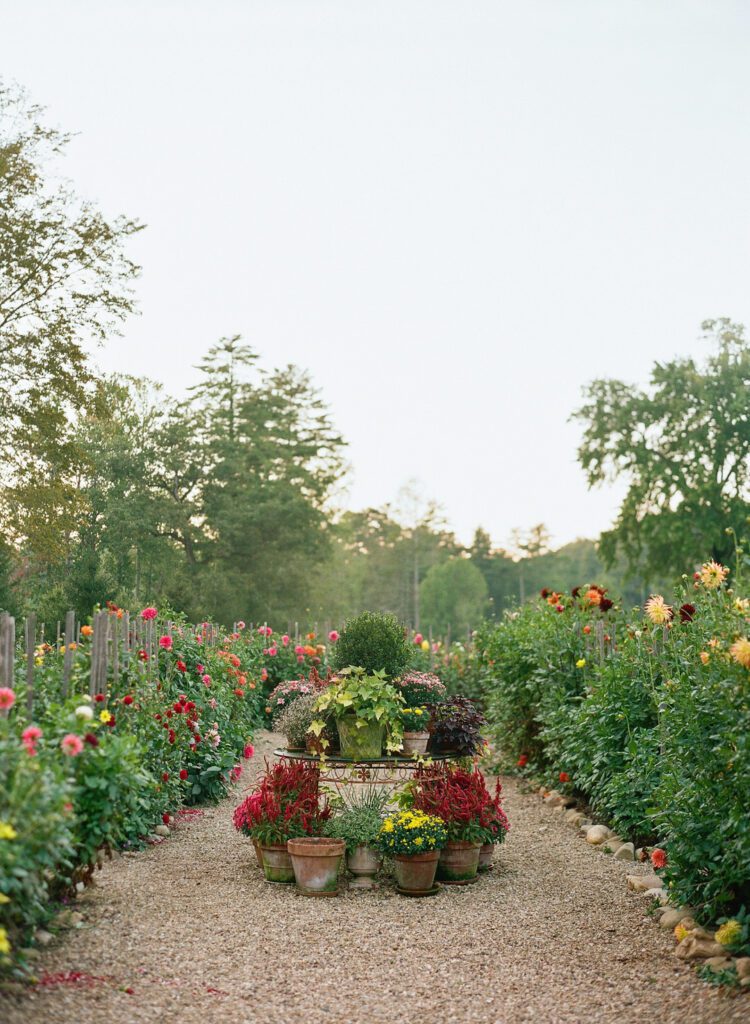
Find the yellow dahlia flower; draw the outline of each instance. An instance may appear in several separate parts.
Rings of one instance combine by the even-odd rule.
[[[667,605],[664,599],[661,595],[652,595],[646,603],[645,607],[645,611],[650,620],[656,625],[663,625],[669,622],[673,615],[671,607]]]
[[[730,648],[730,653],[734,660],[745,668],[750,669],[750,640],[746,638],[738,638]]]
[[[702,564],[700,572],[700,577],[703,584],[707,589],[716,589],[720,587],[729,573],[729,569],[713,560]]]

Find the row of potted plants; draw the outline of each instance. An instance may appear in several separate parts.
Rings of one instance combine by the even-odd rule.
[[[257,861],[269,883],[294,883],[306,895],[337,895],[343,858],[354,877],[352,888],[371,888],[385,857],[392,865],[398,891],[406,895],[430,895],[437,891],[436,880],[449,884],[466,884],[475,880],[480,869],[491,867],[493,848],[504,841],[509,825],[503,808],[499,781],[491,793],[479,769],[430,764],[422,765],[397,795],[398,809],[388,813],[393,796],[374,788],[366,788],[363,795],[347,801],[321,794],[319,766],[311,763],[283,761],[267,768],[258,785],[235,811],[234,826],[254,841]]]

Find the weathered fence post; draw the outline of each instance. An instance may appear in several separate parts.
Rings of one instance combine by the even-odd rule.
[[[0,617],[0,685],[12,689],[14,680],[15,636],[15,619],[7,613],[3,613]]]
[[[64,639],[65,646],[64,653],[62,691],[62,696],[63,700],[67,698],[69,690],[72,666],[73,662],[73,648],[70,646],[76,633],[75,626],[75,612],[71,610],[66,613]]]
[[[31,717],[33,708],[34,686],[34,667],[35,653],[36,623],[37,619],[35,613],[26,618],[24,627],[25,637],[26,671],[27,710],[30,718]]]

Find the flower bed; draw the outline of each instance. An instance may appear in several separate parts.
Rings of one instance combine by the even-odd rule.
[[[157,828],[173,824],[181,807],[219,800],[233,782],[240,780],[246,759],[252,756],[252,731],[265,720],[269,686],[318,666],[326,651],[317,645],[297,655],[292,640],[265,627],[250,632],[240,622],[231,634],[206,623],[169,622],[152,607],[137,614],[126,645],[122,610],[110,605],[109,613],[95,618],[96,626],[83,625],[75,643],[39,644],[33,652],[32,714],[26,690],[27,659],[18,652],[12,687],[0,687],[0,759],[4,781],[0,791],[0,971],[23,972],[22,949],[29,944],[34,929],[49,917],[51,906],[78,882],[86,882],[104,853],[119,848],[139,848]],[[92,666],[96,659],[97,629],[107,628],[119,660],[105,662],[102,691],[89,696],[94,682]],[[67,698],[62,698],[66,658],[69,663]]]
[[[674,901],[696,907],[706,922],[750,908],[750,820],[747,814],[747,780],[750,775],[750,607],[740,584],[729,587],[727,568],[708,562],[692,577],[685,576],[673,602],[653,594],[642,611],[621,609],[598,587],[578,588],[570,595],[549,592],[478,633],[474,663],[474,687],[481,693],[502,766],[551,785],[583,801],[611,822],[617,833],[666,851],[665,877]]]

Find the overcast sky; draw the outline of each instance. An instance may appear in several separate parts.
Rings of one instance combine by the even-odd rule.
[[[132,250],[144,269],[138,286],[141,314],[97,356],[103,368],[151,375],[177,394],[195,380],[194,364],[218,337],[240,332],[272,366],[291,361],[310,368],[350,445],[350,506],[382,505],[415,476],[442,505],[462,540],[481,523],[501,545],[515,528],[545,521],[557,542],[598,534],[613,519],[621,489],[588,492],[574,456],[580,429],[567,421],[587,380],[600,375],[645,382],[653,360],[700,352],[699,321],[719,315],[750,322],[750,4],[742,0],[486,0],[106,0],[0,0],[0,73],[25,85],[58,126],[78,132],[65,167],[80,191],[110,213],[127,212],[148,224]]]

